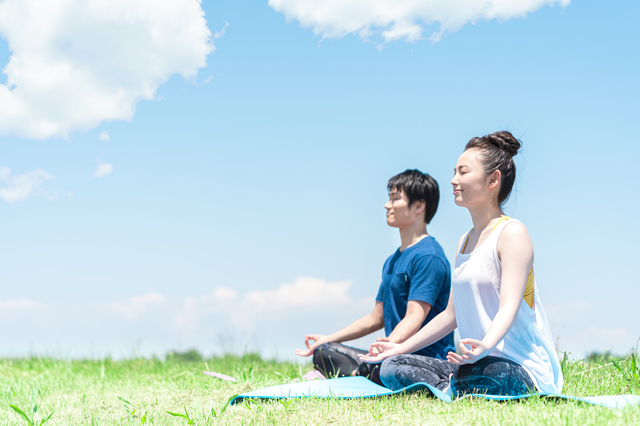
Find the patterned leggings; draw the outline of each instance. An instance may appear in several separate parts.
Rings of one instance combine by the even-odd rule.
[[[459,396],[468,393],[479,393],[514,396],[530,394],[537,390],[528,372],[520,365],[507,359],[491,356],[485,357],[473,364],[457,366],[446,361],[419,355],[400,355],[386,359],[382,364],[380,374],[381,381],[388,389],[399,390],[416,383],[424,382],[433,386],[440,390],[444,390],[449,384],[449,377],[452,373],[451,387],[454,395]]]

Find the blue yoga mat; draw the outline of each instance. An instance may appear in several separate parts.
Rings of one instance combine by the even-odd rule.
[[[334,379],[308,381],[268,387],[236,396],[230,403],[234,404],[243,399],[265,399],[314,398],[333,398],[344,399],[378,397],[403,393],[410,393],[426,389],[438,398],[446,402],[452,402],[452,398],[439,390],[425,383],[418,383],[398,391],[394,391],[378,385],[363,377],[345,377]],[[578,397],[545,393],[540,393],[539,396],[551,397],[585,402],[590,404],[603,406],[611,408],[621,408],[628,405],[640,405],[640,396],[628,395],[585,397]],[[476,397],[500,401],[523,399],[532,395],[514,397],[482,394],[471,394],[464,397]]]

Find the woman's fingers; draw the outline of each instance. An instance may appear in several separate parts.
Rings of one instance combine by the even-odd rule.
[[[459,346],[463,354],[466,355],[472,352],[465,346],[461,339]]]
[[[470,345],[473,347],[477,347],[481,345],[482,342],[478,340],[469,338],[464,338],[466,339],[461,339],[460,342],[461,344]]]

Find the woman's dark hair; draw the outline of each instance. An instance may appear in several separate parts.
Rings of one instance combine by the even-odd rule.
[[[410,206],[415,202],[421,200],[425,201],[425,221],[428,225],[437,211],[439,200],[439,187],[437,182],[428,174],[423,173],[417,169],[412,170],[407,170],[391,178],[388,182],[387,188],[390,192],[393,188],[406,194]]]
[[[465,151],[473,148],[478,149],[481,162],[487,175],[499,170],[501,174],[501,181],[498,196],[498,203],[501,205],[508,200],[515,181],[516,173],[516,168],[513,158],[523,144],[508,131],[500,131],[481,137],[475,137],[470,140],[465,147]]]

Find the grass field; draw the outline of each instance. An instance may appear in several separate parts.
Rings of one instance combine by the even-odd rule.
[[[41,358],[0,360],[1,425],[30,425],[12,406],[18,407],[36,426],[52,412],[45,425],[132,425],[284,424],[301,425],[332,424],[547,424],[551,425],[566,424],[592,425],[609,424],[640,425],[640,407],[616,410],[579,403],[551,401],[534,397],[523,402],[500,403],[481,400],[464,400],[446,404],[423,393],[361,400],[328,400],[316,399],[257,402],[225,406],[230,396],[270,385],[287,383],[309,370],[309,366],[263,360],[258,355],[232,356],[200,360],[196,353],[185,356],[173,356],[164,361],[156,359],[108,360],[84,360],[70,361]],[[637,393],[637,377],[632,374],[632,361],[630,357],[618,361],[618,368],[608,359],[598,358],[590,362],[564,360],[565,394],[582,396]],[[206,376],[201,372],[206,369],[223,373],[239,378],[239,383],[230,383]],[[173,416],[166,411],[185,414],[185,408],[189,418]]]

